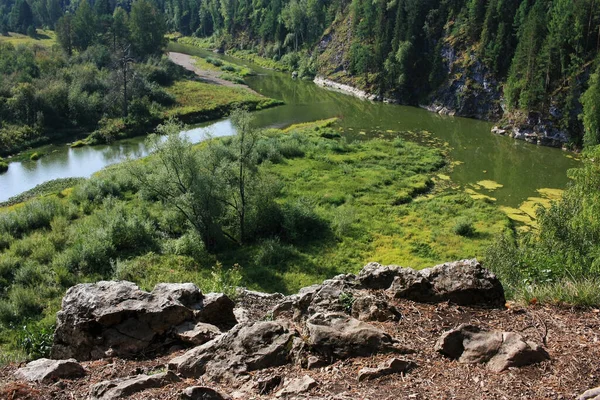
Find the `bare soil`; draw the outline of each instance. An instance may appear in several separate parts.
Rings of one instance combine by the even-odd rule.
[[[415,361],[418,366],[405,375],[393,375],[358,384],[357,375],[360,368],[375,366],[392,356],[383,354],[371,357],[344,360],[319,369],[306,370],[294,365],[253,372],[251,379],[277,375],[287,378],[309,375],[318,382],[318,386],[302,398],[319,399],[497,399],[573,399],[586,390],[600,385],[600,310],[587,310],[537,306],[523,307],[511,305],[505,310],[475,309],[446,304],[430,305],[401,300],[393,302],[404,315],[399,322],[375,323],[417,352],[406,357]],[[455,327],[461,323],[472,323],[488,329],[519,332],[538,343],[544,343],[552,359],[541,364],[495,373],[488,371],[484,365],[468,365],[446,359],[433,350],[434,343],[445,330]],[[142,360],[107,359],[82,363],[87,372],[86,377],[74,381],[65,380],[52,384],[33,384],[14,381],[13,374],[20,365],[9,365],[0,370],[0,399],[85,399],[91,385],[100,381],[144,373],[162,372],[168,360],[186,350],[178,350],[169,354]],[[180,391],[188,386],[205,385],[241,399],[271,399],[274,392],[267,396],[259,396],[255,391],[243,392],[245,382],[214,382],[201,379],[190,379],[158,389],[147,390],[129,398],[134,399],[177,399]]]

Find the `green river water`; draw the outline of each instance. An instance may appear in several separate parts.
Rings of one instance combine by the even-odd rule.
[[[362,132],[368,136],[387,131],[429,131],[432,137],[449,144],[451,161],[459,161],[450,175],[454,182],[465,187],[483,180],[494,181],[504,186],[488,194],[484,188],[479,191],[494,197],[500,205],[515,207],[528,198],[538,195],[537,188],[564,188],[567,183],[566,170],[579,166],[573,156],[558,149],[536,146],[506,137],[493,135],[490,131],[492,124],[470,119],[442,116],[417,108],[366,101],[349,95],[321,88],[311,82],[291,79],[289,74],[266,70],[251,64],[218,55],[229,61],[250,66],[257,74],[246,79],[249,86],[261,94],[284,101],[285,105],[254,113],[257,125],[263,127],[283,127],[296,123],[335,117],[340,119],[338,124],[347,135],[354,136]],[[130,158],[137,158],[147,154],[144,137],[115,142],[110,145],[95,146],[72,149],[65,146],[46,148],[46,155],[39,160],[11,163],[8,172],[0,175],[0,201],[4,201],[13,196],[51,179],[82,176],[87,177],[106,166]],[[200,141],[208,131],[214,136],[232,135],[233,128],[227,119],[198,126],[186,132],[192,141]],[[210,53],[188,46],[171,43],[170,50],[197,55],[206,55]]]

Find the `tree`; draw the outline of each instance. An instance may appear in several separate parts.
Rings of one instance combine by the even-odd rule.
[[[31,26],[34,26],[34,22],[33,13],[30,6],[26,0],[18,0],[13,6],[9,16],[9,26],[13,31],[25,34],[27,33],[27,29]]]
[[[166,28],[163,16],[149,0],[136,0],[133,4],[129,19],[130,39],[136,56],[143,58],[149,55],[160,53],[165,43],[165,38]]]
[[[154,155],[149,166],[138,164],[131,167],[131,173],[140,182],[143,192],[150,196],[161,200],[165,205],[178,211],[187,221],[198,234],[209,252],[216,251],[223,236],[219,220],[223,217],[223,204],[218,201],[217,193],[221,191],[215,176],[214,161],[194,150],[186,137],[179,134],[183,127],[181,123],[171,120],[159,126],[156,131],[160,135],[152,135],[148,140],[148,145]]]
[[[117,7],[113,14],[113,19],[111,29],[112,38],[113,46],[113,51],[116,51],[117,47],[124,47],[129,40],[129,35],[128,16],[125,10],[121,7]]]
[[[73,47],[81,51],[86,49],[94,43],[97,34],[96,21],[96,15],[94,11],[87,1],[88,0],[82,0],[77,9],[72,20],[73,43]]]
[[[72,55],[73,45],[73,23],[71,14],[66,14],[58,20],[56,24],[56,31],[57,39],[60,45],[63,49],[70,56]]]
[[[595,73],[591,75],[588,88],[582,96],[581,100],[583,107],[583,113],[581,117],[584,125],[584,145],[588,147],[600,144],[600,62],[599,65],[596,69]]]

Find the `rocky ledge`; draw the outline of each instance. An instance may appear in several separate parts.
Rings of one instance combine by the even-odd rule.
[[[522,140],[532,144],[554,147],[563,147],[571,140],[567,132],[557,127],[555,122],[548,118],[544,118],[540,113],[530,112],[522,122],[518,122],[509,119],[505,124],[495,126],[491,129],[493,134],[506,135],[518,140]]]
[[[481,393],[483,398],[571,398],[596,384],[600,371],[596,362],[600,352],[594,341],[598,339],[598,314],[591,311],[580,315],[581,321],[561,309],[548,310],[506,307],[503,288],[497,277],[474,260],[464,260],[421,270],[369,263],[358,275],[342,274],[289,296],[239,290],[235,302],[223,294],[204,294],[193,284],[159,284],[150,292],[141,291],[134,283],[108,281],[74,286],[66,293],[58,319],[51,359],[41,359],[20,367],[11,364],[0,371],[0,398],[157,399],[258,399],[267,398],[310,399],[409,398],[471,398],[473,393]]]

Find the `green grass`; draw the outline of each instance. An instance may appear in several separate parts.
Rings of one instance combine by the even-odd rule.
[[[164,114],[165,118],[173,117],[177,117],[187,122],[194,118],[198,122],[197,118],[202,117],[206,119],[214,119],[223,116],[232,108],[238,106],[245,106],[252,110],[267,108],[282,103],[279,101],[257,95],[244,88],[222,86],[203,83],[196,81],[177,81],[171,86],[165,89],[170,93],[176,97],[177,105],[167,110]]]
[[[36,29],[38,38],[33,38],[29,36],[17,33],[11,32],[6,36],[0,35],[0,43],[9,43],[15,46],[22,45],[30,46],[33,45],[37,45],[47,47],[51,47],[56,44],[56,37],[54,31],[50,30]]]
[[[227,51],[227,54],[233,57],[244,60],[249,61],[264,68],[270,69],[278,71],[286,71],[290,69],[287,66],[281,63],[274,60],[259,56],[259,55],[251,51],[247,50],[239,50],[231,49]]]
[[[76,185],[85,181],[85,178],[64,178],[60,179],[56,179],[42,183],[31,189],[11,198],[4,202],[0,202],[0,208],[22,203],[30,199],[37,197],[53,195],[62,196],[64,197],[67,192],[67,189],[71,188]]]

